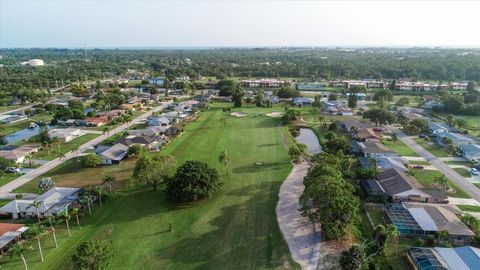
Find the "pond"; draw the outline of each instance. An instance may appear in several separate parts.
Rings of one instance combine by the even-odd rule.
[[[308,150],[311,154],[317,154],[323,151],[322,150],[322,149],[317,136],[316,135],[311,129],[305,128],[300,128],[300,135],[295,138],[299,144],[300,143],[301,143],[306,145]]]
[[[4,144],[12,144],[22,140],[28,139],[40,133],[40,128],[38,125],[33,128],[26,128],[10,134],[0,138],[0,142]],[[46,126],[50,128],[52,127],[50,126]]]

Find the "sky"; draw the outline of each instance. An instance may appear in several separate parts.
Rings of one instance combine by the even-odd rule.
[[[396,1],[385,0],[369,1],[356,0],[352,1],[249,1],[245,0],[215,1],[194,0],[190,1],[120,0],[75,1],[63,0],[50,1],[0,0],[0,48],[22,47],[99,48],[146,47],[240,47],[297,46],[411,46],[480,47],[480,32],[478,14],[480,10],[480,1],[416,1],[412,0]]]

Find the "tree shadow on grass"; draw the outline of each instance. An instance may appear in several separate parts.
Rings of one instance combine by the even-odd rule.
[[[280,182],[272,182],[259,185],[253,185],[231,191],[226,195],[235,196],[250,196],[250,198],[242,203],[228,206],[221,208],[218,216],[207,223],[215,229],[199,235],[184,235],[183,239],[167,247],[159,249],[155,258],[171,269],[179,269],[183,267],[191,269],[254,269],[277,268],[283,267],[288,268],[296,268],[296,264],[291,260],[288,248],[279,229],[275,214],[275,209],[277,198],[271,194],[278,192]]]
[[[289,162],[288,161],[280,162],[265,162],[259,161],[259,162],[263,163],[259,165],[255,164],[237,167],[232,170],[235,173],[241,174],[242,173],[248,173],[261,171],[266,169],[271,170],[278,170],[285,169],[285,166],[289,164]]]

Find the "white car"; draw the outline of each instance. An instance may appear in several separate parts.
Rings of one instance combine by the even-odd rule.
[[[476,168],[472,168],[471,170],[470,168],[470,173],[474,176],[478,176],[480,174],[478,170]]]

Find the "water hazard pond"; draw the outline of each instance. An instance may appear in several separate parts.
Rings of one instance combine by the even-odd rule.
[[[300,128],[300,135],[295,138],[299,144],[300,143],[301,143],[306,145],[308,150],[311,154],[317,154],[323,151],[322,150],[322,149],[317,136],[316,135],[311,129],[305,128]]]

